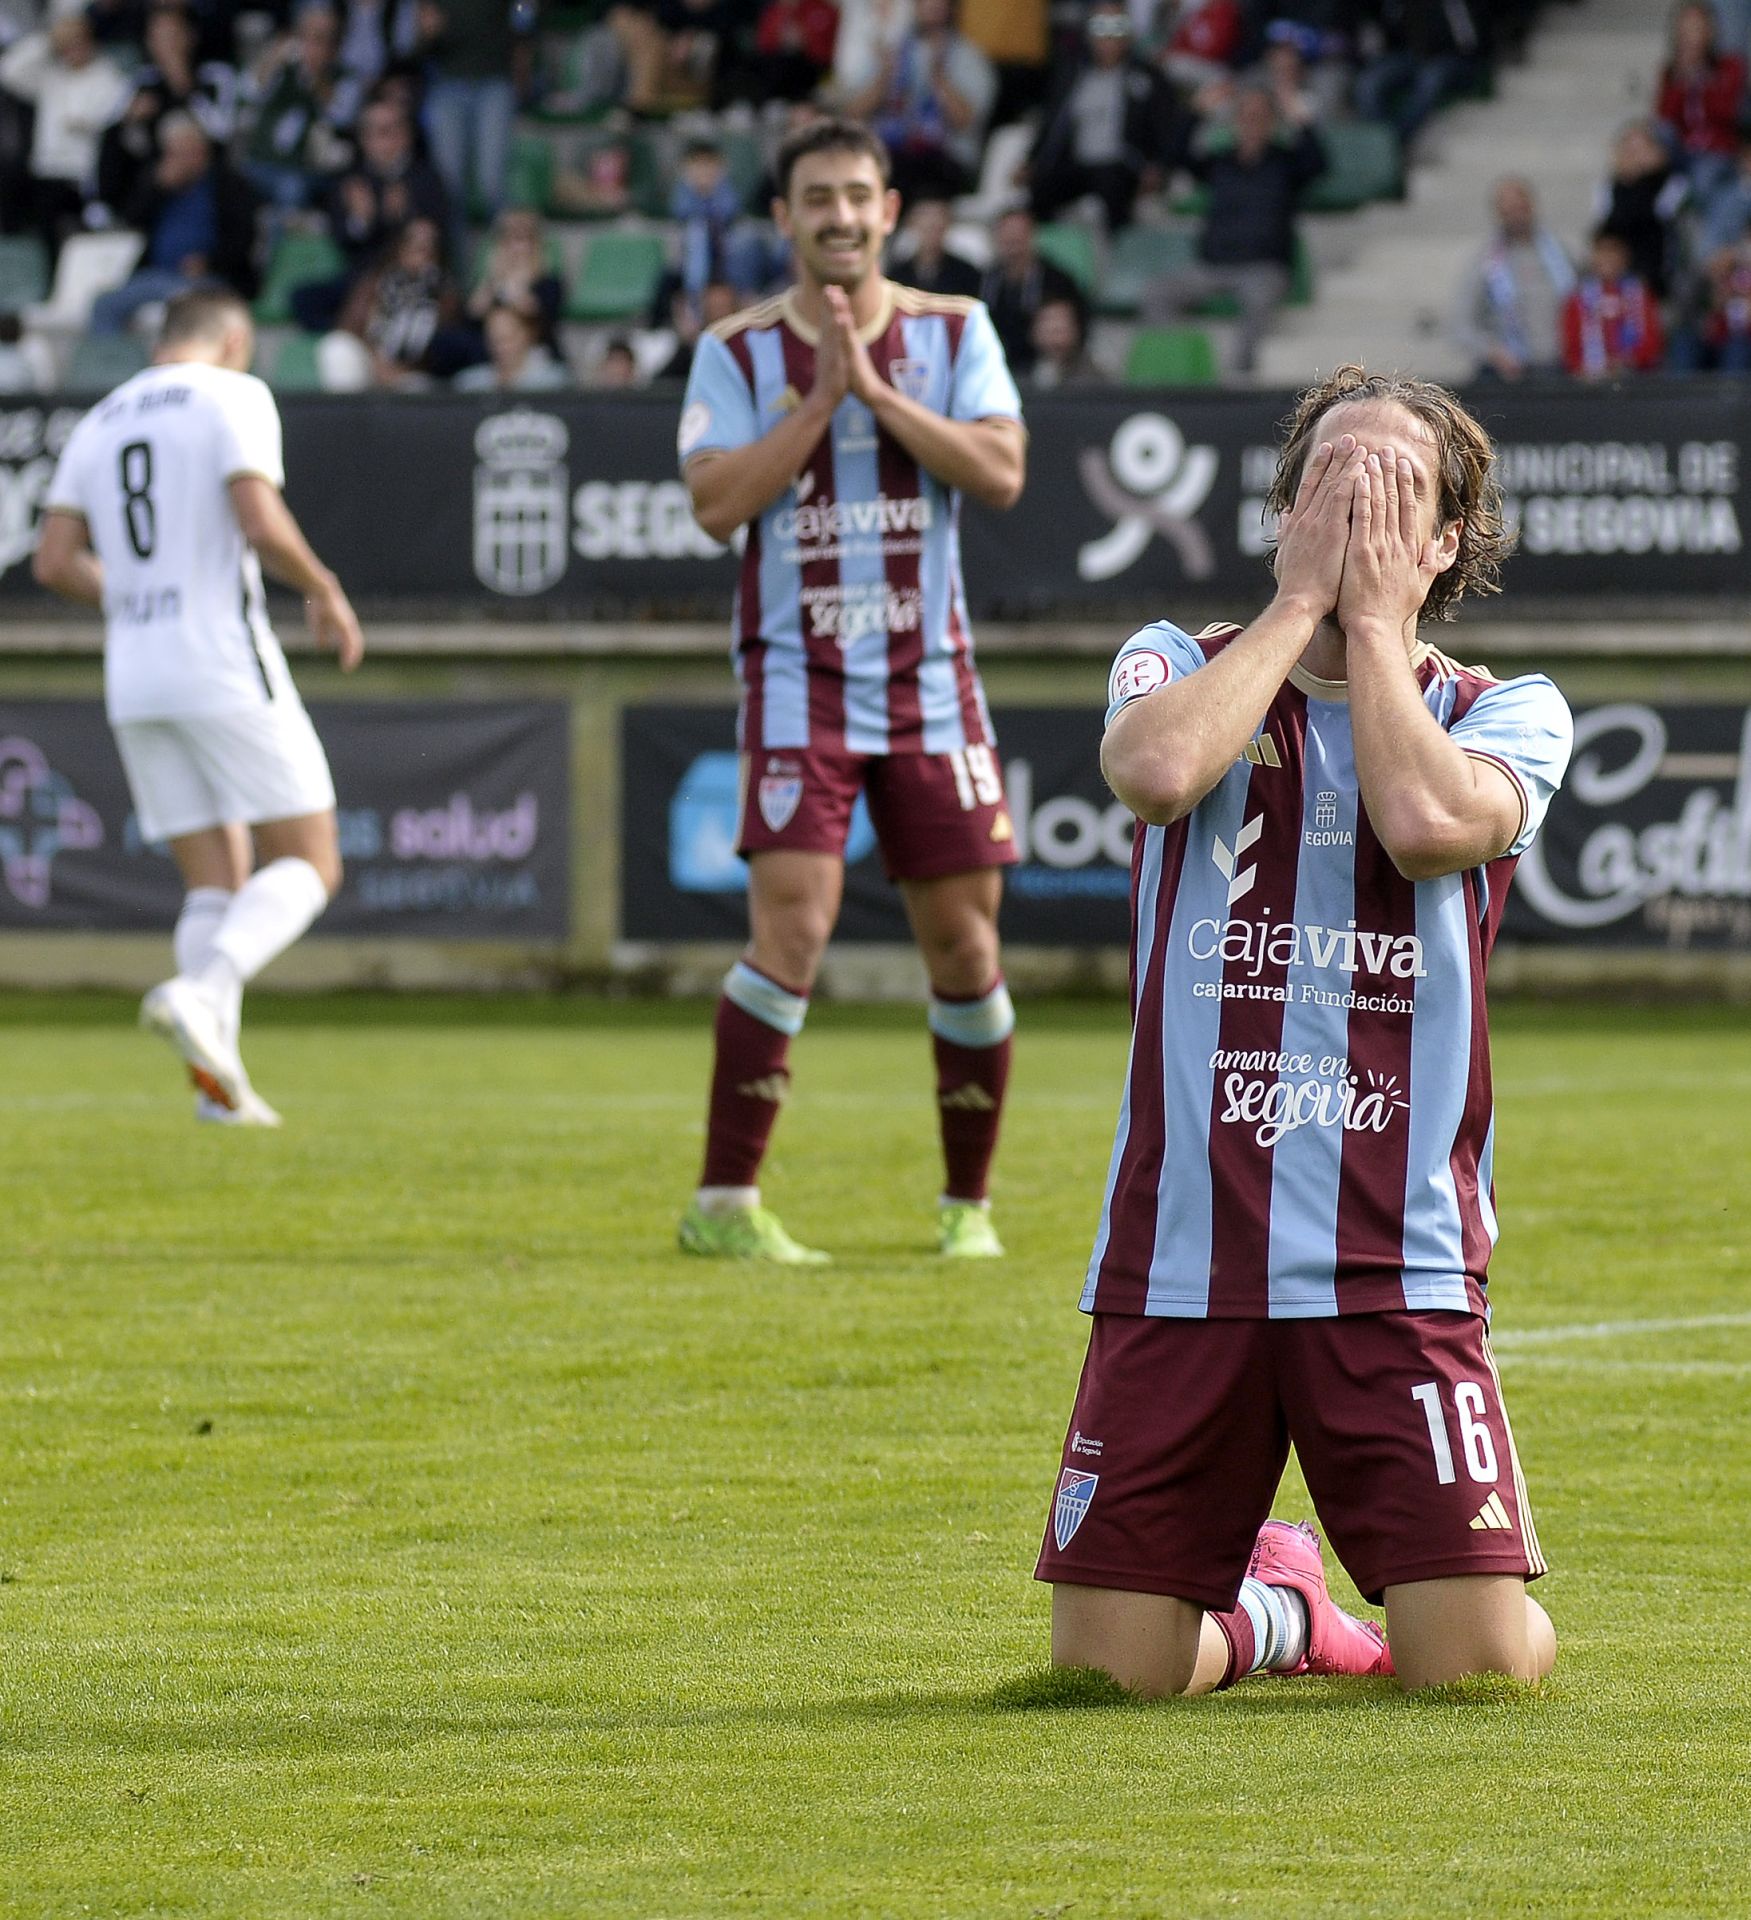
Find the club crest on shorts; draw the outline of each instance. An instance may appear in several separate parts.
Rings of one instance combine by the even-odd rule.
[[[1084,1520],[1092,1502],[1099,1476],[1067,1468],[1062,1471],[1053,1509],[1053,1533],[1058,1551],[1064,1551]]]
[[[797,812],[803,794],[803,782],[800,772],[790,763],[775,761],[769,763],[770,770],[760,778],[757,789],[757,802],[761,816],[769,831],[778,833],[788,824]]]

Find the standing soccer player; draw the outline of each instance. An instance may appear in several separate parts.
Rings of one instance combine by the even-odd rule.
[[[1486,1270],[1495,1236],[1492,1109],[1484,976],[1511,877],[1568,765],[1573,729],[1563,698],[1542,675],[1501,682],[1432,649],[1418,621],[1445,617],[1467,589],[1490,590],[1507,545],[1487,434],[1444,389],[1347,367],[1301,397],[1277,474],[1276,598],[1247,629],[1146,627],[1119,651],[1101,762],[1114,791],[1139,817],[1133,864],[1133,1046],[1103,1210],[1082,1302],[1093,1328],[1038,1576],[1054,1583],[1053,1660],[1096,1667],[1149,1694],[1206,1691],[1255,1672],[1393,1672],[1411,1688],[1488,1670],[1537,1680],[1555,1661],[1555,1632],[1525,1587],[1544,1570],[1487,1335]],[[1332,1544],[1364,1595],[1386,1607],[1389,1643],[1331,1603],[1313,1528],[1265,1520],[1292,1441]]]
[[[255,342],[248,308],[231,293],[197,290],[170,302],[153,365],[119,387],[78,422],[52,479],[33,572],[43,586],[105,612],[105,702],[144,839],[169,842],[186,890],[173,938],[177,973],[145,996],[141,1022],[176,1046],[197,1089],[197,1117],[236,1125],[279,1125],[278,1116],[252,1089],[238,1049],[243,986],[315,921],[341,882],[330,770],[267,617],[261,567],[304,593],[313,634],[350,672],[364,651],[358,621],[336,578],[314,555],[284,502],[280,420],[269,388],[248,373]]]
[[[919,293],[886,280],[879,259],[900,211],[882,144],[861,124],[824,121],[793,137],[778,156],[776,219],[795,250],[796,288],[717,325],[699,343],[679,429],[679,454],[700,526],[722,541],[747,528],[734,620],[743,779],[737,849],[748,858],[751,944],[727,978],[718,1008],[704,1173],[679,1233],[685,1251],[797,1263],[827,1258],[797,1244],[759,1200],[759,1169],[788,1081],[787,1058],[841,903],[845,843],[857,795],[865,794],[890,878],[898,882],[927,970],[945,1178],[939,1214],[939,1249],[952,1257],[1001,1255],[986,1196],[1010,1062],[1013,1010],[999,970],[1000,869],[1016,857],[987,708],[975,669],[959,566],[959,496],[1007,509],[1023,488],[1026,450],[1018,397],[986,310],[976,300]]]

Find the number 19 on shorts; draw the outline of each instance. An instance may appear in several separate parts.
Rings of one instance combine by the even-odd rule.
[[[1463,1380],[1453,1386],[1453,1407],[1460,1444],[1460,1453],[1471,1481],[1483,1484],[1494,1483],[1498,1477],[1498,1462],[1493,1440],[1484,1419],[1487,1402],[1481,1385]],[[1442,1403],[1440,1382],[1430,1381],[1411,1387],[1411,1396],[1423,1408],[1435,1464],[1437,1482],[1442,1485],[1452,1485],[1458,1478],[1446,1411]]]

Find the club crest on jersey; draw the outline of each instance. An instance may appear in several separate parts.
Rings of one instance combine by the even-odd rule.
[[[795,816],[803,794],[803,781],[800,772],[791,764],[775,760],[757,784],[757,804],[762,818],[770,832],[779,833]]]
[[[487,588],[508,596],[529,596],[552,588],[564,575],[569,557],[570,491],[565,457],[569,443],[569,429],[558,417],[521,408],[484,419],[475,432],[474,532],[473,555],[476,576]]]
[[[1062,1472],[1055,1499],[1053,1513],[1053,1532],[1056,1545],[1060,1552],[1064,1551],[1086,1517],[1100,1476],[1065,1467]]]
[[[930,366],[927,361],[911,359],[898,359],[891,362],[889,368],[890,383],[899,392],[916,402],[923,403],[928,390],[930,378]]]

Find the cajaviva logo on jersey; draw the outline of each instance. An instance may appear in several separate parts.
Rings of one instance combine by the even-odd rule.
[[[1109,581],[1135,564],[1157,537],[1173,550],[1187,579],[1211,579],[1217,572],[1217,558],[1210,536],[1195,517],[1211,493],[1221,463],[1215,447],[1187,445],[1182,429],[1164,413],[1148,412],[1132,415],[1117,428],[1107,449],[1084,448],[1077,462],[1084,489],[1092,503],[1114,523],[1107,533],[1079,548],[1077,572],[1085,582]]]
[[[51,898],[53,861],[62,852],[92,851],[103,843],[103,826],[95,809],[77,795],[68,779],[56,770],[34,741],[21,736],[0,737],[0,873],[6,889],[21,906],[40,910]]]

